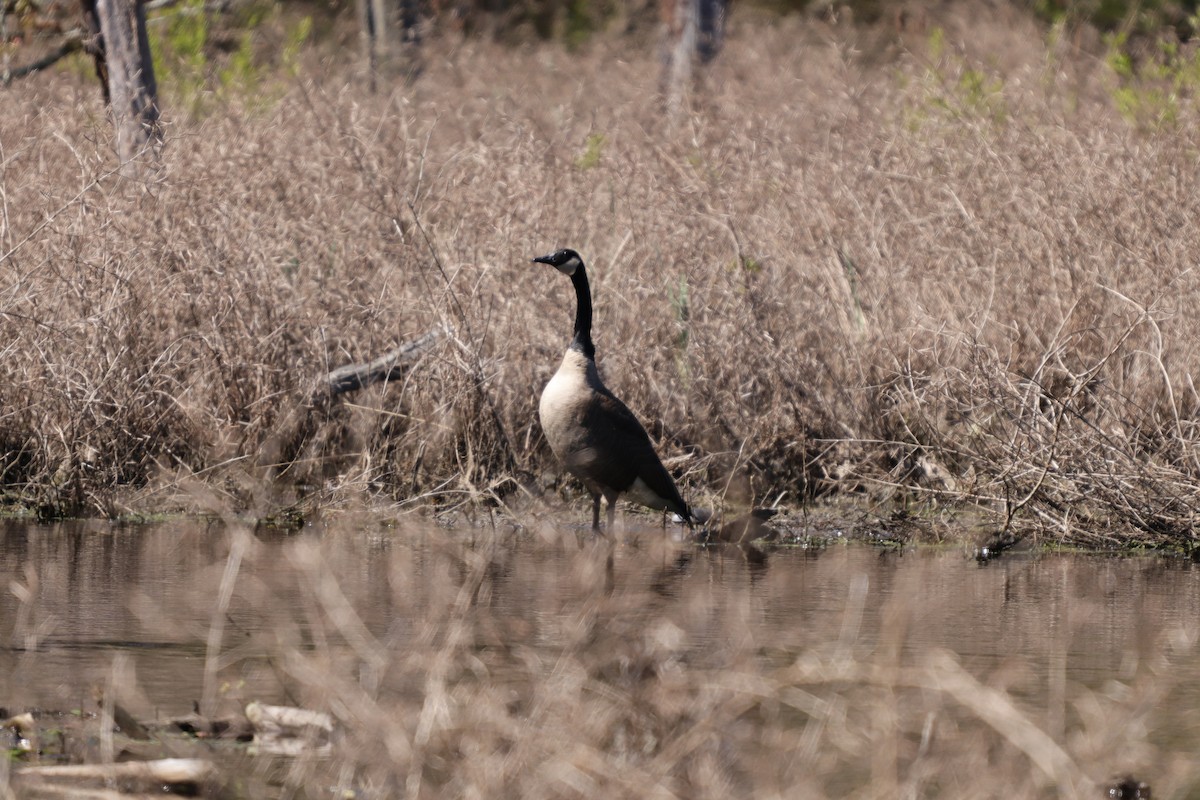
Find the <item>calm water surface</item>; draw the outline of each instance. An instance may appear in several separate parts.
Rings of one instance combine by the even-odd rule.
[[[859,645],[871,646],[888,624],[903,625],[904,651],[946,648],[980,676],[1019,657],[1028,668],[1044,672],[1064,663],[1069,679],[1091,685],[1132,677],[1141,660],[1159,653],[1167,636],[1193,633],[1200,624],[1200,570],[1186,561],[1068,555],[1008,557],[980,566],[959,549],[894,551],[839,544],[817,550],[779,549],[761,566],[747,564],[738,554],[685,550],[668,554],[645,544],[655,535],[647,531],[642,546],[616,548],[612,592],[626,599],[630,624],[650,624],[661,614],[685,631],[698,654],[723,648],[728,626],[713,622],[716,607],[733,605],[739,633],[761,643],[769,659],[853,633]],[[92,683],[105,679],[115,652],[129,655],[148,700],[165,714],[186,712],[201,692],[204,656],[230,542],[222,527],[191,522],[129,527],[84,522],[47,525],[6,522],[0,532],[0,706],[78,707]],[[225,625],[226,647],[244,648],[280,626],[303,638],[312,582],[330,575],[371,632],[398,647],[408,646],[426,615],[453,601],[467,569],[455,542],[481,544],[466,534],[371,527],[258,537],[238,574]],[[601,555],[578,547],[520,538],[493,555],[485,601],[499,618],[531,621],[569,618],[577,605],[603,586]],[[272,680],[250,668],[238,678],[254,677],[266,700],[282,701]],[[253,647],[236,654],[253,662]],[[897,605],[905,609],[902,622],[894,620]],[[320,573],[306,558],[320,559]]]
[[[933,648],[949,650],[976,679],[1011,690],[1047,715],[1038,722],[1052,732],[1074,713],[1064,697],[1132,681],[1170,655],[1173,678],[1169,699],[1149,717],[1160,740],[1196,741],[1200,708],[1200,659],[1191,648],[1200,627],[1200,569],[1181,560],[1063,555],[1014,556],[979,565],[962,549],[883,551],[860,544],[774,551],[765,564],[750,564],[737,552],[713,552],[667,543],[656,530],[615,549],[610,570],[603,545],[562,534],[559,538],[364,525],[331,527],[290,535],[244,536],[245,552],[231,569],[232,534],[221,525],[186,522],[130,527],[85,522],[41,525],[7,521],[0,529],[0,706],[11,710],[92,708],[92,688],[112,679],[114,663],[124,663],[135,714],[153,720],[190,712],[195,701],[297,703],[279,666],[282,652],[320,652],[331,670],[388,673],[386,663],[437,650],[455,613],[471,607],[475,653],[519,647],[539,658],[598,648],[661,628],[694,668],[715,668],[750,655],[767,667],[786,664],[806,652],[842,641],[864,655],[896,647],[898,664],[914,662]],[[580,635],[587,609],[594,623],[597,607],[604,617]],[[420,691],[401,683],[389,691]],[[229,600],[220,606],[223,581]]]

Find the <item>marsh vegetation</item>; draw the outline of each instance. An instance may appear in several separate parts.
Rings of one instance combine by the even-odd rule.
[[[1016,7],[956,6],[861,27],[834,16],[738,17],[684,120],[666,127],[654,84],[655,48],[599,33],[573,49],[551,42],[522,46],[446,31],[417,81],[369,94],[340,50],[354,35],[276,13],[243,42],[188,67],[188,35],[157,21],[166,142],[157,172],[137,182],[116,175],[109,126],[85,65],[63,66],[6,88],[0,124],[0,473],[6,505],[51,516],[229,510],[261,517],[393,503],[443,512],[522,514],[579,494],[560,479],[536,422],[536,400],[567,339],[571,299],[527,262],[557,245],[578,248],[593,266],[600,362],[609,382],[646,422],[668,465],[697,502],[720,506],[852,497],[877,518],[899,513],[936,539],[939,508],[971,509],[988,528],[1089,545],[1141,545],[1191,551],[1198,503],[1197,282],[1196,56],[1191,44],[1140,46],[1062,20],[1052,26]],[[434,329],[449,332],[403,379],[331,405],[313,402],[320,376],[347,362],[363,362]]]
[[[3,89],[0,119],[0,502],[15,514],[133,519],[184,512],[166,526],[7,523],[0,530],[1,795],[46,789],[29,767],[197,755],[221,773],[204,791],[236,797],[670,797],[1094,797],[1147,780],[1159,798],[1195,794],[1196,576],[1190,559],[1085,558],[1040,550],[975,563],[974,537],[1193,553],[1199,499],[1200,275],[1199,62],[1194,43],[1006,5],[956,4],[853,22],[840,6],[779,18],[750,5],[732,16],[725,48],[674,124],[663,115],[655,50],[633,25],[549,40],[438,30],[417,79],[368,91],[353,57],[356,31],[278,5],[235,34],[198,27],[187,2],[151,19],[165,140],[156,166],[134,179],[117,171],[111,127],[86,63],[69,61]],[[689,502],[724,509],[777,504],[785,546],[773,551],[695,547],[628,511],[619,540],[587,538],[588,499],[555,465],[536,421],[537,399],[569,339],[572,297],[528,259],[563,245],[581,251],[592,275],[598,357],[607,382],[639,415]],[[285,758],[186,731],[175,720],[244,718],[253,702],[316,711],[331,727]],[[391,381],[332,397],[328,375],[346,363],[367,364],[409,341],[422,345]],[[945,549],[898,547],[911,537],[957,543]],[[116,706],[149,735],[130,742]],[[887,542],[880,549],[842,545],[847,535]]]

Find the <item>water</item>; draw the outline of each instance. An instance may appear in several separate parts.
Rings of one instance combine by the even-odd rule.
[[[738,550],[708,551],[667,543],[656,530],[612,552],[596,541],[577,544],[574,533],[541,537],[350,524],[291,535],[235,536],[218,524],[183,522],[133,527],[91,523],[33,524],[7,521],[0,530],[0,708],[94,709],[93,688],[115,686],[139,719],[160,721],[189,713],[197,702],[213,713],[229,713],[249,701],[294,705],[318,704],[312,669],[327,670],[328,683],[358,687],[419,710],[433,675],[498,691],[516,719],[531,713],[543,680],[570,656],[600,683],[628,681],[634,664],[649,663],[656,677],[673,668],[707,682],[724,673],[771,679],[805,654],[847,652],[857,662],[903,668],[943,649],[980,685],[1001,689],[1042,729],[1065,746],[1087,731],[1135,723],[1138,746],[1125,764],[1099,760],[1094,772],[1140,767],[1184,790],[1191,785],[1171,759],[1194,743],[1200,699],[1200,655],[1193,647],[1200,625],[1200,571],[1188,561],[1061,554],[1005,557],[980,566],[962,549],[885,550],[838,543],[819,549],[778,549],[762,565],[746,560]],[[897,736],[900,752],[922,726],[919,715]],[[240,540],[246,549],[230,566]]]

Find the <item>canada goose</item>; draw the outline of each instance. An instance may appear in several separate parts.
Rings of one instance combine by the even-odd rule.
[[[542,393],[539,405],[539,418],[550,447],[563,465],[584,483],[593,498],[593,529],[599,529],[600,497],[607,501],[607,528],[612,532],[617,499],[620,494],[652,509],[674,512],[690,526],[694,516],[653,448],[647,432],[627,406],[602,384],[595,361],[595,348],[591,338],[592,308],[590,289],[584,263],[577,252],[565,248],[532,261],[550,265],[571,278],[577,301],[573,338],[558,369]]]

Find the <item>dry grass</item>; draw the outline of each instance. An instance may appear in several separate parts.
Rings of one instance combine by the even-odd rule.
[[[536,423],[536,399],[569,335],[570,290],[527,259],[559,245],[578,248],[593,270],[600,358],[610,384],[639,412],[694,494],[731,502],[858,491],[875,501],[914,494],[981,505],[997,525],[1082,543],[1135,543],[1191,549],[1198,495],[1196,366],[1200,197],[1192,106],[1184,99],[1178,124],[1150,133],[1128,123],[1113,108],[1113,79],[1098,56],[1063,37],[1052,43],[1016,11],[949,10],[943,47],[929,32],[864,31],[797,19],[769,30],[743,18],[708,80],[708,91],[679,130],[663,128],[652,56],[606,41],[573,55],[552,47],[505,49],[475,41],[440,41],[417,85],[370,97],[349,77],[305,78],[275,104],[232,106],[199,122],[170,115],[161,173],[143,185],[116,180],[108,127],[90,82],[64,74],[29,80],[5,92],[0,179],[0,455],[9,501],[49,512],[124,513],[184,506],[200,485],[253,512],[360,502],[365,495],[448,508],[490,497],[516,508],[557,474]],[[348,361],[363,361],[443,323],[454,333],[403,382],[326,410],[308,405],[316,377]]]

